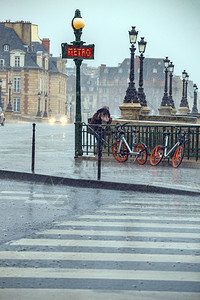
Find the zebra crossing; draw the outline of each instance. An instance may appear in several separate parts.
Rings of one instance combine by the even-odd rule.
[[[55,221],[50,229],[42,229],[32,236],[10,241],[0,251],[0,299],[57,299],[125,299],[167,299],[196,300],[200,298],[200,198],[176,195],[164,195],[126,192],[120,200],[113,203],[109,203],[100,207],[94,213],[87,213],[60,221]]]

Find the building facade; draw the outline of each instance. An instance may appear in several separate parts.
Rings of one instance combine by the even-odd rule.
[[[121,113],[119,106],[123,103],[129,81],[130,67],[130,59],[124,59],[124,61],[115,67],[109,67],[103,64],[97,68],[90,68],[84,63],[81,68],[81,84],[82,106],[82,115],[86,114],[90,116],[99,108],[105,105],[109,106],[112,115],[119,117]],[[155,115],[159,114],[158,108],[161,106],[161,102],[164,94],[165,77],[164,70],[164,63],[162,58],[145,58],[143,66],[143,87],[146,95],[147,105],[151,111],[151,114]],[[73,103],[73,112],[74,114],[75,102],[75,68],[67,69],[68,78],[67,81],[67,98],[69,99],[69,103]],[[172,86],[172,95],[175,105],[176,111],[179,108],[182,96],[182,80],[179,76],[173,75]],[[188,91],[187,96],[190,110],[192,110],[194,93],[193,95],[193,81],[188,81]],[[139,86],[139,75],[140,69],[138,56],[135,57],[135,86],[137,90]]]
[[[46,38],[42,40],[38,37],[38,27],[28,22],[8,22],[0,22],[0,61],[1,99],[1,105],[6,114],[11,111],[14,117],[41,118],[45,118],[50,115],[61,114],[65,114],[66,90],[66,80],[67,76],[65,72],[65,66],[66,62],[60,58],[53,57],[50,53],[50,40]],[[9,110],[9,101],[12,108]]]

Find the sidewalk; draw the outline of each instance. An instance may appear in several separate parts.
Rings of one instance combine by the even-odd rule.
[[[36,154],[35,173],[39,174],[69,178],[91,180],[97,180],[97,157],[90,158],[85,157],[74,159],[74,125],[69,123],[66,127],[56,126],[52,127],[48,124],[37,124],[36,129]],[[200,192],[200,162],[192,162],[185,159],[179,168],[175,169],[166,162],[161,162],[158,166],[154,167],[149,164],[149,159],[146,165],[140,165],[136,162],[130,159],[124,163],[120,163],[112,157],[102,157],[101,172],[101,181],[115,182],[130,184],[136,184],[148,186],[154,186],[170,188]],[[31,173],[31,153],[32,131],[32,123],[24,124],[14,124],[10,123],[0,129],[1,140],[5,146],[0,148],[0,170],[6,170],[20,172]]]

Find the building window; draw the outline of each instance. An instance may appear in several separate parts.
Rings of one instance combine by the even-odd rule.
[[[42,93],[42,79],[40,77],[40,93]]]
[[[157,69],[155,67],[153,70],[153,73],[157,73]]]
[[[14,77],[13,82],[13,92],[16,93],[20,93],[21,91],[21,77]]]
[[[15,67],[20,67],[20,56],[15,56]]]
[[[13,111],[16,112],[20,113],[21,111],[21,99],[19,98],[14,98],[13,101]]]
[[[4,51],[9,51],[9,45],[5,44],[4,47]]]
[[[4,69],[4,60],[2,59],[0,59],[0,68],[1,70]]]
[[[89,91],[93,92],[94,91],[94,87],[92,86],[90,86],[89,89]]]

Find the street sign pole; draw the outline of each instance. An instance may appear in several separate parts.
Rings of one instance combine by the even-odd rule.
[[[63,43],[61,44],[62,52],[62,58],[74,59],[76,67],[76,104],[75,127],[75,157],[81,156],[83,155],[82,144],[82,128],[81,105],[81,88],[80,71],[80,67],[82,63],[83,59],[94,59],[94,44],[88,45],[82,45],[86,42],[81,41],[82,30],[85,24],[81,16],[80,10],[76,9],[74,17],[71,24],[74,30],[76,40],[71,43],[73,44]]]
[[[80,68],[82,61],[83,60],[74,59],[76,66],[76,107],[75,126],[75,157],[81,156],[83,155],[82,144],[82,126],[81,107],[81,94],[80,75]]]

